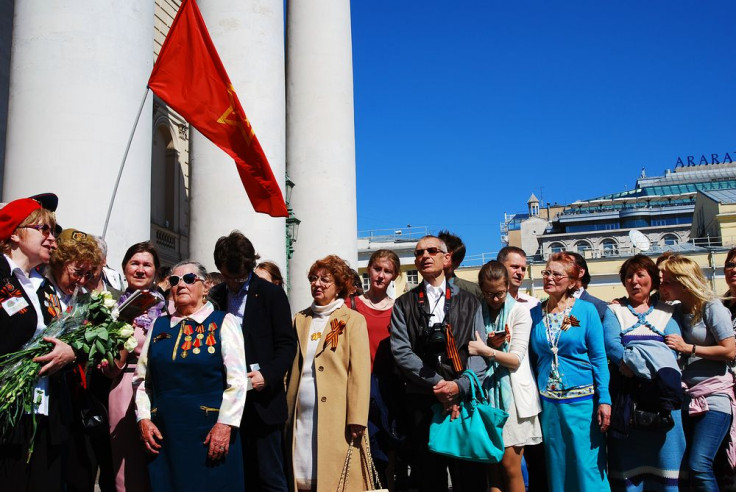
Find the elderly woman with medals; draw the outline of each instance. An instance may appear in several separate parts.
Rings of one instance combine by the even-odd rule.
[[[573,296],[581,270],[570,254],[556,253],[550,256],[543,273],[544,289],[550,298],[532,310],[532,330],[530,341],[542,406],[541,420],[550,490],[554,492],[591,491],[610,490],[606,474],[605,433],[610,425],[611,401],[608,388],[609,376],[601,322],[594,305]]]
[[[198,262],[186,261],[175,265],[169,278],[175,309],[173,314],[158,317],[149,331],[140,354],[133,381],[136,392],[136,410],[141,438],[147,451],[152,455],[148,468],[152,491],[244,490],[242,452],[238,431],[245,403],[246,385],[245,355],[242,331],[232,315],[214,309],[212,304],[206,299],[205,270]]]
[[[286,428],[286,445],[294,491],[331,492],[335,490],[364,491],[367,479],[360,458],[361,438],[367,424],[370,393],[370,356],[369,341],[365,317],[345,306],[344,299],[354,291],[352,272],[342,258],[332,255],[313,263],[308,276],[314,301],[312,305],[295,316],[294,323],[300,345],[287,380],[287,398],[289,413]],[[350,446],[357,447],[352,466],[342,472]],[[341,477],[346,480],[345,488],[338,488]]]
[[[610,305],[604,319],[606,349],[610,362],[611,383],[610,388],[614,402],[611,428],[608,441],[609,473],[612,489],[631,491],[656,490],[678,492],[680,483],[680,472],[685,451],[685,440],[679,408],[682,400],[681,375],[674,351],[666,346],[665,337],[672,334],[680,335],[680,327],[673,317],[674,308],[663,302],[652,301],[651,292],[659,287],[659,270],[648,256],[638,254],[626,260],[620,269],[620,277],[628,295],[618,303]]]
[[[500,471],[498,465],[491,465],[491,491],[523,492],[525,489],[521,466],[524,446],[542,443],[542,433],[538,415],[541,410],[538,393],[527,354],[531,325],[531,318],[528,310],[508,295],[509,279],[507,270],[503,264],[494,260],[483,265],[478,276],[478,281],[485,300],[483,304],[483,315],[486,327],[486,334],[476,334],[476,340],[469,342],[469,354],[483,356],[491,362],[483,384],[493,405],[507,412],[510,416],[503,427],[503,440],[505,448]]]

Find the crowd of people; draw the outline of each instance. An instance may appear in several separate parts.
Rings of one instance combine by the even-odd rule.
[[[365,291],[348,263],[334,254],[316,260],[301,281],[309,282],[313,303],[293,316],[278,266],[260,260],[253,243],[238,230],[218,239],[213,252],[217,272],[208,272],[194,259],[163,267],[151,242],[133,243],[124,255],[120,274],[107,265],[105,241],[83,231],[56,226],[57,196],[46,194],[12,201],[0,209],[0,308],[0,355],[15,352],[73,304],[79,292],[111,291],[120,305],[139,290],[153,294],[155,302],[132,322],[137,347],[117,353],[114,363],[86,368],[85,356],[57,338],[47,338],[49,353],[36,359],[40,366],[35,404],[0,444],[0,481],[4,490],[83,491],[138,491],[231,490],[296,491],[371,490],[382,484],[389,490],[447,491],[450,479],[453,491],[639,491],[718,490],[736,465],[736,433],[733,361],[736,357],[736,248],[728,253],[724,267],[729,292],[716,295],[694,260],[668,253],[655,260],[639,253],[623,262],[619,274],[627,296],[601,301],[586,291],[591,276],[584,257],[570,251],[551,254],[542,273],[545,298],[542,302],[520,290],[528,269],[524,250],[508,246],[480,269],[476,283],[455,275],[466,253],[461,239],[447,231],[419,239],[413,252],[421,284],[394,299],[388,290],[401,271],[399,257],[389,249],[375,250],[368,263],[369,288]],[[471,394],[475,373],[490,404],[508,415],[502,430],[503,446],[500,463],[488,464],[434,453],[427,444],[437,408],[454,419]],[[82,418],[101,407],[104,420]]]

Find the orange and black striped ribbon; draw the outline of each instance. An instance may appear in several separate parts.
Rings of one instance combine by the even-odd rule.
[[[448,322],[447,326],[446,343],[446,350],[447,354],[451,360],[456,373],[459,373],[463,371],[463,367],[461,361],[455,342],[455,338],[451,326]]]

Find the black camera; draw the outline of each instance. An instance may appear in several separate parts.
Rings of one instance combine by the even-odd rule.
[[[428,325],[423,332],[424,343],[426,348],[433,354],[437,354],[446,350],[447,339],[446,336],[446,327],[445,323],[434,323]]]

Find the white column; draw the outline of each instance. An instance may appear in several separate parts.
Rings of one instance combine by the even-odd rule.
[[[143,96],[152,65],[153,40],[153,2],[149,0],[130,0],[115,2],[100,2],[96,0],[25,0],[15,2],[3,197],[5,201],[42,192],[53,192],[59,195],[58,221],[65,227],[73,227],[101,235],[114,183],[135,116]],[[150,211],[151,101],[149,96],[130,151],[108,230],[109,264],[117,266],[129,244],[149,239]]]
[[[283,192],[285,167],[285,116],[283,0],[199,0],[198,4],[212,39],[241,103]],[[285,270],[285,220],[254,212],[238,175],[233,159],[193,129],[191,148],[191,189],[190,256],[201,262],[209,269],[214,269],[213,251],[217,239],[237,228],[249,238],[262,259],[274,261],[281,269]]]
[[[290,296],[293,310],[302,309],[310,304],[311,298],[306,277],[308,269],[315,260],[330,254],[337,254],[349,262],[353,268],[357,268],[357,237],[355,158],[350,6],[349,0],[297,0],[288,2],[287,21],[287,172],[295,184],[290,204],[301,222],[294,254],[290,262]]]
[[[7,125],[8,95],[9,81],[10,61],[14,4],[14,0],[0,0],[0,191],[2,188],[2,178],[5,154],[5,141]],[[0,195],[0,202],[2,198]]]

